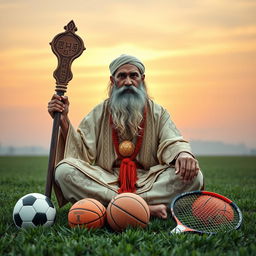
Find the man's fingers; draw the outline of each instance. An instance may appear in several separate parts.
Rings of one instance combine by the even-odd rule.
[[[190,178],[191,180],[195,178],[196,175],[197,177],[198,170],[196,166],[196,162],[198,161],[194,161],[193,164],[193,170],[192,168],[193,172],[193,176],[192,173]]]
[[[51,111],[58,111],[62,112],[65,108],[65,105],[63,103],[55,102],[50,102],[48,105],[48,110]]]
[[[192,159],[193,161],[191,163],[191,168],[188,176],[187,181],[192,181],[195,177],[196,176],[197,176],[199,169],[198,163],[197,160],[193,159]]]
[[[189,182],[190,181],[195,177],[196,173],[196,163],[194,160],[191,165],[191,169],[190,174],[188,178]]]
[[[192,167],[192,161],[190,161],[194,159],[189,158],[187,159],[186,160],[186,165],[185,163],[186,169],[185,174],[183,178],[185,181],[189,181],[190,177],[190,175]]]
[[[48,110],[50,112],[63,112],[64,108],[60,106],[52,106],[54,107],[49,107]]]
[[[193,158],[185,158],[181,161],[181,176],[183,181],[186,182],[191,182],[197,174],[199,169],[197,164],[197,160],[196,160]]]
[[[69,104],[68,97],[66,96],[60,96],[56,94],[54,94],[51,99],[48,103],[48,112],[53,118],[55,112],[59,112],[63,114],[63,115],[67,115],[68,113],[69,108]]]
[[[176,159],[175,166],[175,174],[178,174],[180,171],[179,161],[177,160]]]
[[[186,173],[186,161],[183,160],[185,159],[180,159],[180,173],[182,178],[184,179],[185,171]]]
[[[65,108],[65,102],[64,104],[61,100],[57,99],[53,99],[48,103],[48,107],[58,107]]]
[[[68,101],[68,97],[66,96],[61,96],[61,100],[65,103],[66,103],[70,102]]]
[[[62,97],[56,94],[54,94],[51,99],[52,100],[56,99],[60,101],[62,100]]]
[[[188,174],[186,178],[186,181],[190,181],[194,178],[195,174],[195,170],[196,164],[195,159],[190,159],[190,169],[188,170]]]
[[[195,167],[196,172],[195,176],[197,176],[200,169],[198,162],[197,160],[196,163],[196,169]]]
[[[61,102],[65,104],[69,104],[68,96],[60,96],[56,94],[54,94],[51,99],[51,101],[52,101],[56,102],[55,101]]]
[[[57,112],[63,113],[63,112],[65,109],[65,104],[58,99],[56,98],[52,99],[48,104],[48,111],[51,116],[54,117],[54,113]]]
[[[181,157],[176,160],[175,167],[175,174],[181,173],[180,174],[180,175],[182,179],[185,183],[190,182],[191,182],[198,173],[199,171],[199,167],[198,162],[196,159],[189,157]]]

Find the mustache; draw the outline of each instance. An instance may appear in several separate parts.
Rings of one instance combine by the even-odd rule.
[[[134,86],[124,86],[120,88],[119,87],[118,92],[121,94],[128,92],[132,92],[137,93],[138,91],[138,89]]]
[[[116,89],[116,93],[118,97],[119,96],[130,93],[137,95],[140,93],[140,89],[139,89],[134,86],[128,85],[130,86],[124,86],[120,88]]]

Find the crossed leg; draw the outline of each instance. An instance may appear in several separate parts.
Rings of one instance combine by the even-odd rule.
[[[160,174],[150,190],[144,193],[138,194],[149,204],[150,215],[156,217],[163,219],[167,219],[167,207],[174,198],[174,197],[183,192],[198,190],[202,188],[203,184],[203,176],[200,171],[198,174],[190,184],[183,183],[178,175],[175,175],[175,172],[173,168],[169,168]],[[66,200],[72,203],[86,197],[91,197],[101,201],[105,206],[114,196],[118,195],[114,191],[103,186],[94,181],[74,167],[67,164],[62,164],[56,169],[55,180],[59,186]]]

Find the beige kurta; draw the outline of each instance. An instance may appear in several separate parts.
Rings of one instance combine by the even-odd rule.
[[[109,121],[108,100],[96,106],[81,122],[77,132],[70,123],[65,146],[63,140],[60,135],[58,146],[57,155],[57,166],[63,163],[71,165],[98,184],[103,186],[116,193],[118,189],[118,169],[113,168],[113,164],[117,158],[112,139],[112,131]],[[158,176],[168,168],[176,156],[182,151],[191,152],[189,143],[185,141],[178,130],[165,109],[151,100],[147,101],[147,113],[143,141],[140,151],[135,159],[143,166],[143,169],[137,169],[138,179],[137,184],[137,194],[145,193],[151,189]],[[55,191],[60,206],[64,205],[66,201],[59,186],[54,182]]]

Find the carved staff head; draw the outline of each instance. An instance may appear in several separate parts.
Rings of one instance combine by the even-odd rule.
[[[57,68],[54,72],[53,75],[56,80],[56,92],[63,95],[66,91],[68,82],[74,77],[71,71],[71,65],[74,59],[80,56],[85,49],[86,49],[84,45],[83,40],[77,35],[74,33],[78,30],[73,20],[72,19],[64,28],[66,31],[55,36],[50,44],[53,52],[58,58],[58,64]]]

